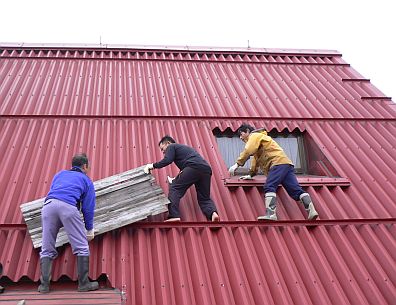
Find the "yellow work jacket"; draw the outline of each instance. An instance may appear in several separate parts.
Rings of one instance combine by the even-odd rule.
[[[249,136],[248,140],[246,143],[244,151],[240,155],[236,162],[239,166],[243,166],[250,156],[254,156],[251,162],[251,167],[248,173],[252,176],[256,175],[259,168],[261,168],[264,174],[267,175],[271,167],[276,165],[285,164],[289,164],[293,165],[292,161],[288,157],[278,143],[268,136],[266,131],[260,131],[258,132],[252,132]]]

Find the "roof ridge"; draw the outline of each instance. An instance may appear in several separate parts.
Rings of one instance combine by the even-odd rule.
[[[0,48],[47,49],[54,49],[89,50],[123,50],[152,51],[173,52],[171,51],[181,52],[181,51],[190,53],[199,52],[237,53],[253,53],[270,54],[301,55],[316,55],[314,56],[325,55],[339,56],[343,55],[337,50],[321,49],[310,49],[276,48],[264,48],[242,47],[230,47],[208,46],[178,46],[156,45],[139,45],[117,44],[89,44],[67,43],[34,43],[0,42]]]

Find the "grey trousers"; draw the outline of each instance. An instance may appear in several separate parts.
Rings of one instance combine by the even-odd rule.
[[[49,257],[53,259],[57,257],[58,253],[55,247],[57,235],[61,227],[63,226],[68,236],[72,249],[73,255],[84,256],[89,256],[89,248],[84,223],[77,208],[74,206],[56,199],[49,199],[43,207],[42,210],[42,246],[40,254],[40,258],[45,257]]]

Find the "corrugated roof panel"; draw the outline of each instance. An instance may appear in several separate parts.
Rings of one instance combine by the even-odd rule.
[[[292,63],[278,64],[265,64],[260,62],[246,63],[231,63],[204,61],[114,60],[87,60],[71,58],[11,58],[3,57],[0,62],[0,70],[4,70],[0,93],[3,100],[0,111],[6,115],[55,114],[71,115],[164,116],[212,117],[279,117],[304,118],[325,117],[371,118],[378,117],[391,118],[394,113],[385,107],[373,107],[372,102],[360,99],[364,97],[371,97],[375,100],[384,96],[369,83],[364,85],[364,90],[340,79],[339,75],[340,71],[352,69],[348,66],[302,65]],[[338,74],[333,73],[336,68]]]

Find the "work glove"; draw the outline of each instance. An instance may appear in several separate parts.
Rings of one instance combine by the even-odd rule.
[[[235,170],[240,166],[236,163],[229,168],[229,172],[231,175],[235,175]]]
[[[149,174],[152,169],[154,168],[152,163],[147,164],[144,168],[144,173]]]
[[[86,234],[87,236],[87,240],[90,241],[94,239],[94,229],[90,230],[88,230]]]
[[[254,178],[250,175],[243,175],[245,176],[240,176],[239,179],[244,180],[251,180]]]
[[[168,184],[172,184],[172,183],[175,178],[173,178],[169,176],[167,176],[167,180]]]

